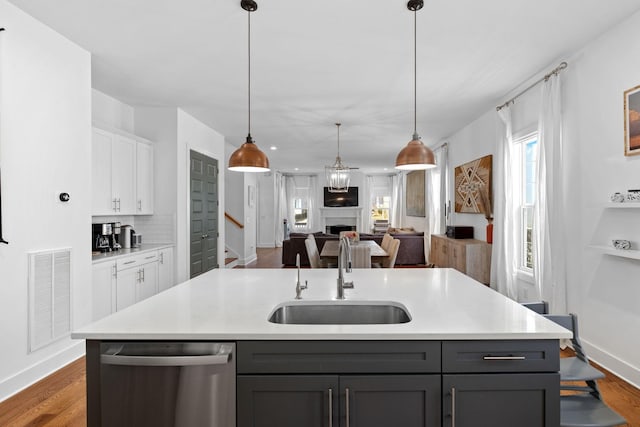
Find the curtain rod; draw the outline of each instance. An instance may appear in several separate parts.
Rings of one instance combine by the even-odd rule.
[[[500,111],[502,108],[506,107],[510,104],[514,103],[516,99],[540,83],[548,80],[551,76],[559,74],[559,72],[567,68],[568,66],[567,62],[563,61],[555,68],[550,72],[540,79],[536,81],[526,88],[504,103],[496,107],[496,111]]]

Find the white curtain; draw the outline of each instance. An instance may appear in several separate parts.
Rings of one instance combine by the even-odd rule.
[[[294,203],[295,185],[295,181],[294,176],[285,175],[285,179],[286,217],[288,220],[290,230],[294,231],[295,220]]]
[[[561,82],[559,74],[553,74],[543,83],[538,135],[537,189],[533,215],[533,252],[534,276],[539,298],[549,302],[551,313],[567,313],[566,297],[566,274],[565,267],[566,239],[564,234],[565,224],[564,214],[566,210],[564,204],[563,163]]]
[[[446,143],[434,151],[436,163],[436,167],[427,171],[426,178],[426,195],[427,209],[425,243],[425,260],[429,263],[431,236],[433,234],[444,234],[446,231],[446,209],[448,194],[448,144]]]
[[[514,165],[518,164],[513,145],[511,109],[508,105],[498,111],[499,140],[495,151],[496,155],[495,163],[494,212],[494,236],[492,248],[491,275],[491,287],[512,299],[517,300],[516,266],[517,260],[517,238],[515,226],[518,211],[518,207],[514,198],[514,186],[519,180],[515,173]]]
[[[365,233],[371,233],[373,229],[373,224],[371,218],[371,214],[373,206],[372,203],[372,199],[374,196],[375,184],[374,180],[374,176],[369,175],[365,176],[364,184],[362,190],[362,194],[364,200],[361,213],[361,218],[362,230],[358,231]]]
[[[315,174],[309,177],[308,182],[309,187],[308,194],[308,231],[311,232],[319,231],[320,223],[320,210],[317,202],[318,200],[317,187],[318,178]]]
[[[289,222],[288,215],[285,179],[281,172],[276,172],[275,175],[276,198],[275,211],[276,216],[275,227],[275,240],[276,247],[282,247],[282,241],[289,237],[284,235],[284,218]],[[291,224],[288,222],[289,232],[291,229]]]
[[[390,226],[398,228],[402,227],[405,214],[405,209],[403,195],[403,191],[405,184],[406,174],[401,172],[393,176],[393,183],[390,213]]]

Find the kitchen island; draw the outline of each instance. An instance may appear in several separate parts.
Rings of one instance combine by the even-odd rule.
[[[267,320],[277,307],[294,299],[297,271],[292,269],[225,269],[211,271],[74,332],[72,337],[87,339],[88,426],[101,426],[100,385],[101,380],[100,345],[115,341],[197,341],[230,342],[236,344],[238,426],[300,425],[365,426],[385,425],[424,426],[554,426],[559,424],[558,339],[571,337],[571,333],[453,269],[356,269],[346,278],[355,282],[355,288],[345,290],[346,300],[334,304],[390,301],[406,309],[411,321],[394,324],[273,324]],[[333,269],[304,269],[300,279],[308,284],[300,304],[335,299],[337,270]]]

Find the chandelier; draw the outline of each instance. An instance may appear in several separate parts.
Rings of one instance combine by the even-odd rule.
[[[337,130],[337,145],[338,149],[335,163],[331,166],[325,166],[325,170],[327,183],[328,191],[332,193],[344,193],[348,192],[350,180],[350,168],[343,164],[340,155],[340,134],[339,132],[341,123],[335,123]]]

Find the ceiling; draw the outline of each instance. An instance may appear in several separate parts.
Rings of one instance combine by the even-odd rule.
[[[341,157],[346,165],[370,172],[392,171],[397,152],[410,140],[413,130],[413,13],[407,10],[405,0],[322,0],[313,2],[296,0],[258,0],[258,10],[251,14],[251,133],[260,148],[269,156],[272,169],[290,172],[318,171],[334,162],[337,149],[336,122],[341,122]],[[223,134],[231,145],[239,146],[247,135],[247,12],[240,8],[240,0],[11,0],[17,6],[92,53],[92,87],[131,105],[179,107]],[[640,0],[483,0],[425,0],[425,7],[417,13],[417,129],[427,145],[434,145],[504,100],[505,94],[537,73],[554,67],[590,40],[640,9]]]

